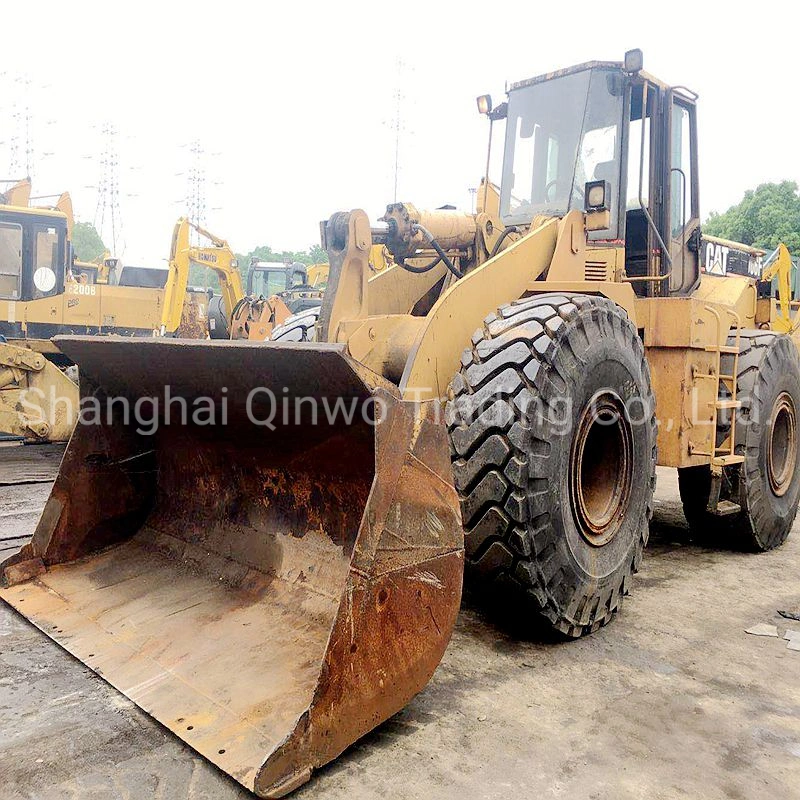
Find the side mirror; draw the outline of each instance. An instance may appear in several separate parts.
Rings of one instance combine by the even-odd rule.
[[[494,108],[492,110],[488,115],[490,120],[495,121],[503,120],[507,118],[508,104],[507,102],[503,102]]]

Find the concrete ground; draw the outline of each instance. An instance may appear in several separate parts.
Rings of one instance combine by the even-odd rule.
[[[613,625],[586,639],[566,645],[514,640],[486,618],[471,600],[464,604],[449,650],[429,686],[405,709],[320,772],[294,797],[357,800],[382,796],[431,800],[442,798],[648,798],[800,798],[800,652],[788,651],[784,640],[746,635],[743,629],[762,622],[800,630],[800,624],[777,616],[776,609],[800,610],[800,531],[781,549],[761,556],[707,550],[687,544],[674,472],[661,469],[651,543],[633,591]],[[213,800],[252,797],[0,602],[0,798],[48,800]],[[47,484],[0,488],[0,524],[29,532],[34,520],[30,510],[44,503]]]

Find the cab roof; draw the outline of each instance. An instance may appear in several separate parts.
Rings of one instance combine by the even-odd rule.
[[[63,212],[55,209],[39,207],[19,206],[0,204],[0,214],[22,214],[35,217],[46,217],[52,219],[67,220],[67,215]]]
[[[604,61],[594,60],[543,74],[524,80],[512,83],[508,87],[509,92],[556,78],[596,68],[623,71],[623,63],[619,61]],[[669,85],[642,70],[637,73],[638,77],[664,89],[670,89]]]

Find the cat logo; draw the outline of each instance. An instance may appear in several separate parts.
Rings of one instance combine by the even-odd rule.
[[[210,263],[217,263],[217,256],[212,253],[204,253],[202,252],[198,254],[198,260]]]
[[[730,249],[729,247],[714,243],[709,241],[706,245],[705,272],[717,275],[726,275],[728,266],[728,257]]]

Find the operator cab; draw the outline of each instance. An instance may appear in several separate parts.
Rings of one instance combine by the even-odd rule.
[[[302,264],[293,264],[289,266],[283,262],[266,262],[253,259],[248,270],[247,283],[247,292],[250,296],[267,298],[286,291],[295,286],[306,284],[306,267]]]
[[[308,285],[308,267],[300,262],[285,263],[281,262],[261,262],[253,259],[248,271],[247,284],[248,296],[268,298],[274,295],[279,296],[294,315],[311,308],[320,306],[320,289]]]
[[[536,216],[563,216],[570,210],[597,210],[595,192],[601,193],[608,227],[588,231],[590,249],[616,248],[624,251],[624,270],[639,296],[688,294],[698,283],[700,275],[698,256],[700,230],[697,169],[696,96],[684,87],[669,87],[642,71],[641,50],[627,52],[624,62],[591,62],[511,85],[508,93],[506,136],[500,198],[500,214],[506,226],[531,223]],[[599,187],[587,198],[586,185]]]
[[[8,206],[0,209],[0,300],[31,301],[63,293],[67,260],[70,250],[67,239],[67,219],[62,213]]]

